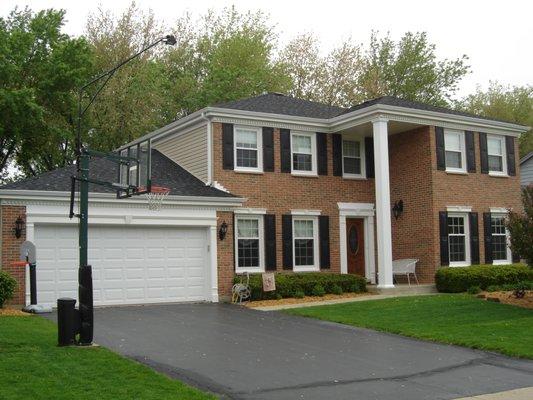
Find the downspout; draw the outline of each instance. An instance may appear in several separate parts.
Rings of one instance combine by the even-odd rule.
[[[206,185],[213,186],[213,156],[212,151],[213,153],[213,148],[212,127],[211,120],[207,117],[205,112],[202,112],[201,116],[207,123],[207,180]]]

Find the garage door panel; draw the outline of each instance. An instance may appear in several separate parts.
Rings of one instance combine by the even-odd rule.
[[[93,268],[93,297],[96,305],[130,304],[205,300],[207,295],[207,280],[206,230],[199,228],[149,227],[109,227],[97,226],[89,228],[89,262]],[[57,297],[77,297],[78,253],[77,228],[70,226],[51,226],[35,225],[35,241],[37,248],[38,294],[39,302],[55,305]]]

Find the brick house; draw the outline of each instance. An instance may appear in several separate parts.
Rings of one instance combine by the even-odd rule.
[[[146,135],[133,144],[150,138],[153,156],[152,181],[173,190],[161,213],[147,212],[145,199],[116,200],[111,193],[95,188],[91,198],[92,249],[89,255],[95,271],[95,304],[112,304],[203,300],[214,301],[229,294],[235,273],[272,271],[357,273],[383,288],[393,287],[392,260],[407,258],[418,258],[417,275],[422,282],[432,282],[436,269],[443,265],[458,267],[482,263],[504,264],[512,262],[504,221],[508,208],[520,209],[517,138],[527,127],[391,97],[379,98],[345,109],[271,93],[205,108]],[[63,295],[76,296],[76,225],[67,218],[66,198],[72,166],[0,188],[3,268],[9,269],[19,242],[29,237],[38,247],[38,291],[49,302]],[[26,220],[25,236],[14,240],[11,227],[18,216]],[[112,165],[96,165],[92,170],[116,176]],[[24,302],[24,273],[16,272],[22,286],[16,301]],[[226,235],[220,235],[222,225],[228,228]]]

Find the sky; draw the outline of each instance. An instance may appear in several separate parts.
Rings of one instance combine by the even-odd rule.
[[[145,10],[152,9],[156,16],[170,25],[186,11],[199,16],[210,8],[215,10],[234,5],[241,11],[260,9],[269,15],[276,26],[283,44],[300,33],[312,32],[321,40],[322,48],[327,51],[343,40],[350,37],[358,42],[367,43],[372,29],[383,33],[390,32],[391,38],[398,39],[407,31],[427,31],[430,41],[436,45],[438,57],[453,59],[467,54],[473,72],[462,81],[459,88],[459,97],[474,92],[478,84],[485,90],[492,79],[504,84],[513,85],[533,84],[533,24],[531,20],[533,13],[533,1],[529,0],[483,0],[448,0],[442,1],[420,0],[327,1],[253,0],[149,0],[136,0],[138,7]],[[130,0],[117,0],[102,2],[71,0],[45,0],[27,1],[0,0],[0,15],[5,16],[16,6],[21,7],[28,6],[33,10],[48,8],[61,8],[67,10],[65,32],[72,35],[82,35],[87,16],[99,6],[120,13],[130,4]]]

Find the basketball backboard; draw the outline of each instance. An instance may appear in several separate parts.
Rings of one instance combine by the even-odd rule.
[[[118,181],[121,187],[117,191],[117,198],[123,198],[149,193],[151,190],[151,144],[149,139],[121,148],[118,152],[118,156],[133,158],[129,163],[123,163],[119,164],[119,172]]]

